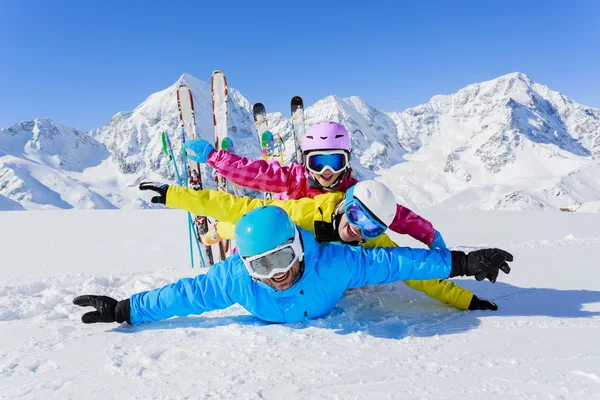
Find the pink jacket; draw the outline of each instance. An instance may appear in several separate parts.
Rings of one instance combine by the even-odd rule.
[[[221,150],[211,152],[207,160],[207,164],[214,168],[225,178],[241,186],[264,192],[278,193],[280,198],[298,199],[306,197],[311,197],[328,192],[326,190],[310,187],[309,182],[310,175],[301,164],[293,163],[288,166],[281,166],[278,161],[253,160]],[[431,223],[404,206],[398,205],[395,219],[388,228],[400,234],[407,234],[427,245],[431,244],[435,236],[435,232]],[[344,192],[359,181],[351,176],[345,178],[335,190]]]

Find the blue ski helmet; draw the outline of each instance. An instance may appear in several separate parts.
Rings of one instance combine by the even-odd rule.
[[[284,210],[275,206],[265,206],[258,209],[253,210],[243,215],[237,223],[235,229],[235,238],[239,251],[240,256],[245,257],[255,256],[276,248],[291,239],[295,239],[296,227]]]

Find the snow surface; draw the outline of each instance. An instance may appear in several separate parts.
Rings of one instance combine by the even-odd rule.
[[[84,310],[70,303],[76,295],[91,293],[109,295],[121,299],[136,292],[162,286],[177,279],[205,272],[188,268],[186,213],[176,210],[37,211],[0,213],[0,242],[2,247],[0,293],[0,398],[54,399],[115,398],[333,399],[388,398],[522,399],[541,398],[591,399],[600,397],[600,349],[597,345],[600,328],[600,273],[596,264],[600,246],[600,214],[518,211],[474,211],[430,209],[421,212],[442,232],[451,247],[469,250],[484,246],[501,246],[515,255],[512,273],[495,284],[460,279],[458,284],[498,303],[499,311],[460,312],[397,283],[349,291],[330,315],[305,324],[269,325],[254,318],[239,306],[204,314],[133,327],[114,324],[83,325],[79,320]],[[417,245],[414,240],[402,236],[401,244]]]

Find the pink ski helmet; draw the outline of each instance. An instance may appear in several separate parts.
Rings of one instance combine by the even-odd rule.
[[[318,150],[340,149],[351,153],[351,144],[348,132],[341,124],[331,121],[324,121],[311,126],[305,133],[303,140],[302,149],[304,154],[311,151]]]

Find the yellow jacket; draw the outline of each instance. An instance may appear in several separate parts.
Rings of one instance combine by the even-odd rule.
[[[204,190],[196,191],[190,188],[175,186],[168,187],[166,207],[186,210],[198,215],[209,216],[219,221],[218,228],[220,236],[226,239],[233,239],[234,226],[241,217],[248,212],[266,205],[275,205],[285,210],[293,221],[303,229],[314,232],[316,236],[329,237],[329,230],[333,231],[333,217],[336,208],[343,198],[345,193],[335,192],[319,195],[312,198],[303,198],[296,200],[271,200],[251,199],[247,197],[239,198],[229,193],[212,190]],[[473,296],[471,291],[461,288],[449,280],[427,280],[425,281],[404,281],[410,288],[423,292],[431,297],[462,310],[467,310]],[[386,234],[362,244],[365,247],[398,247]]]

